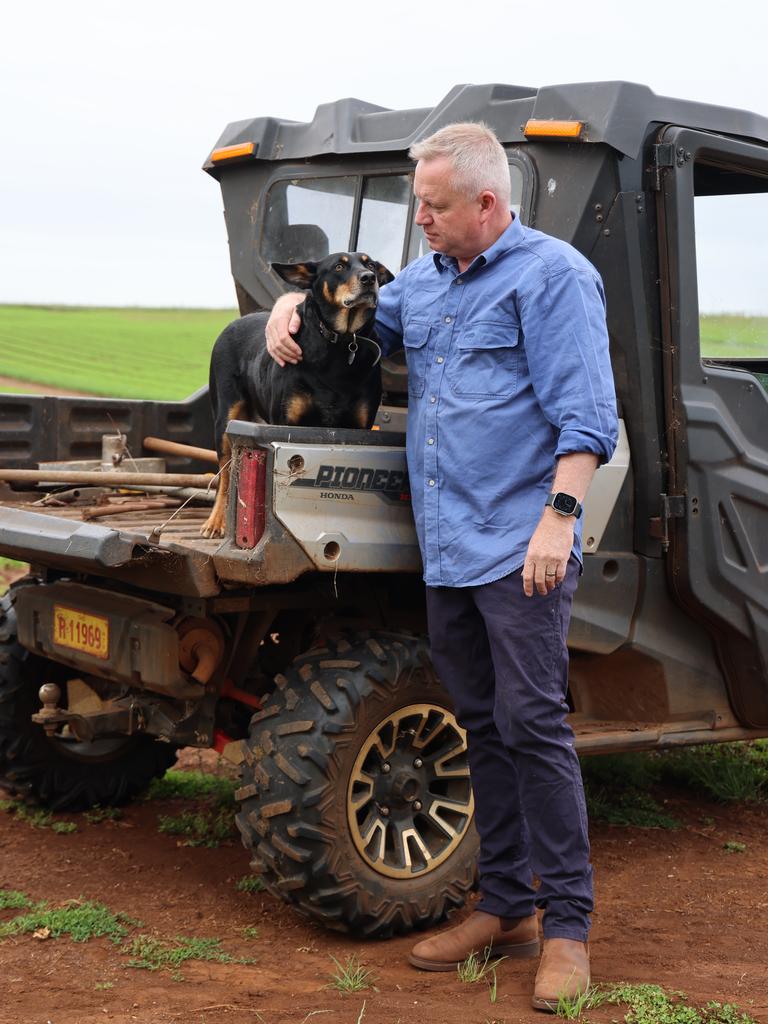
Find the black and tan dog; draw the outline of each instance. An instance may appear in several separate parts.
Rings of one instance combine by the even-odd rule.
[[[210,370],[210,389],[220,476],[217,496],[212,512],[200,532],[207,537],[222,536],[225,528],[231,449],[225,430],[229,419],[239,419],[276,424],[335,427],[371,428],[381,397],[380,351],[373,329],[379,286],[394,279],[384,266],[362,253],[335,253],[318,262],[272,264],[272,268],[285,282],[310,292],[298,308],[302,326],[294,338],[302,350],[302,361],[282,367],[267,353],[265,331],[269,313],[250,313],[227,326],[214,344]]]

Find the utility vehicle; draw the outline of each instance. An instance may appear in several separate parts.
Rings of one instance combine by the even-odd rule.
[[[385,395],[374,431],[301,429],[232,422],[233,480],[226,538],[214,541],[198,536],[205,507],[120,509],[127,496],[151,499],[141,467],[126,481],[148,435],[207,449],[213,441],[206,389],[179,403],[0,395],[0,553],[32,564],[4,600],[0,630],[0,768],[4,784],[57,808],[123,802],[170,766],[179,746],[215,747],[242,763],[237,825],[269,890],[319,922],[374,937],[431,925],[464,901],[474,882],[477,845],[464,737],[430,664],[419,556],[412,522],[403,437],[407,396],[405,361],[396,355],[384,367]],[[768,326],[766,237],[768,230],[768,119],[747,112],[661,97],[639,85],[609,82],[534,88],[505,85],[457,86],[432,109],[391,110],[350,99],[320,106],[309,124],[264,117],[229,124],[203,166],[222,189],[235,288],[241,313],[268,307],[284,288],[269,263],[321,258],[334,250],[366,250],[394,271],[429,250],[415,222],[409,145],[452,121],[481,119],[494,128],[508,152],[515,210],[524,222],[575,244],[595,265],[605,281],[612,358],[621,416],[621,440],[612,462],[599,470],[585,506],[584,569],[571,625],[570,719],[582,754],[768,736]],[[130,457],[122,449],[94,484],[62,484],[44,474],[97,466],[116,429],[126,436]],[[174,475],[199,471],[206,465],[182,448],[162,466]],[[7,478],[13,470],[38,470],[37,484]],[[100,501],[113,504],[108,517],[91,516]],[[712,309],[755,315],[712,318]]]

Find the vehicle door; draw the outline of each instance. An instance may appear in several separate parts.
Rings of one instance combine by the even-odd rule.
[[[666,420],[670,463],[669,494],[664,500],[669,539],[668,570],[670,583],[679,600],[709,626],[725,674],[734,711],[745,726],[768,726],[768,146],[670,125],[661,131],[654,151],[659,172],[658,213],[662,302]]]

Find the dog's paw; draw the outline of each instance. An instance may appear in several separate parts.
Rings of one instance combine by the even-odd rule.
[[[225,517],[214,511],[201,527],[200,532],[201,536],[207,539],[211,539],[224,536],[225,528]]]

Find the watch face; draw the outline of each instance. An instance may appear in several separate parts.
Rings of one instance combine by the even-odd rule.
[[[553,508],[560,513],[570,515],[575,511],[578,503],[576,498],[563,492],[559,492],[554,496],[553,503]]]

